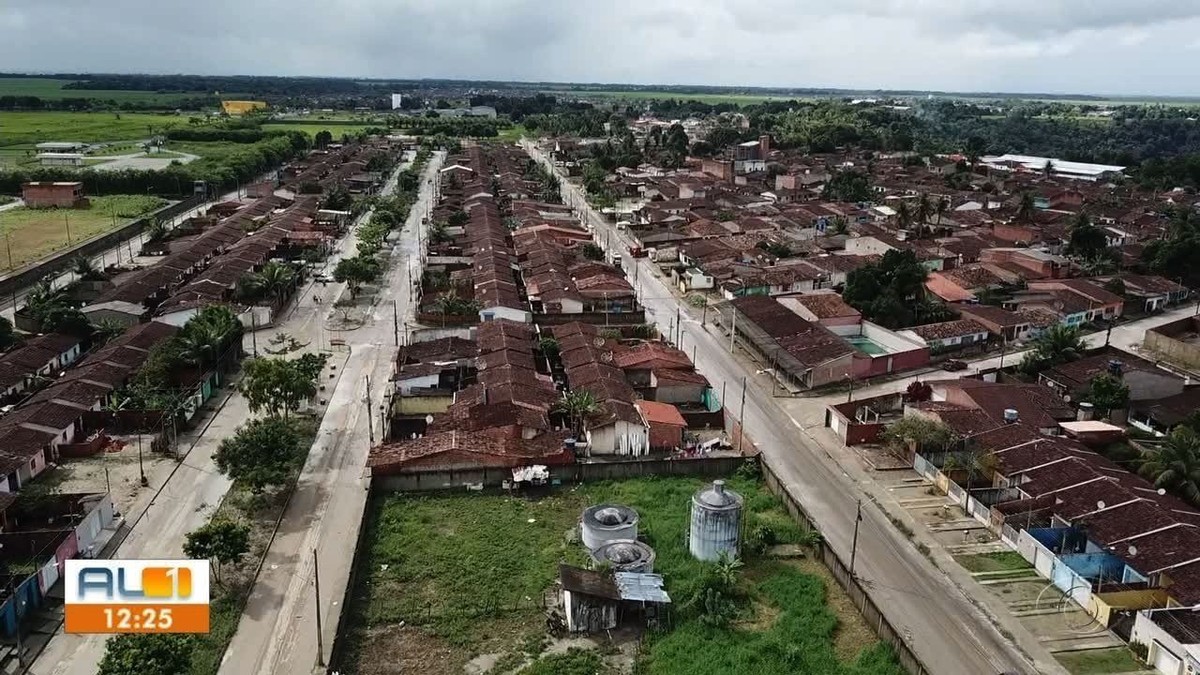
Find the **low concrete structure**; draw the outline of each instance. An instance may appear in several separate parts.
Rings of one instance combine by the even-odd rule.
[[[33,208],[78,208],[88,206],[88,201],[84,194],[82,182],[55,182],[35,181],[22,184],[22,198],[26,206]]]

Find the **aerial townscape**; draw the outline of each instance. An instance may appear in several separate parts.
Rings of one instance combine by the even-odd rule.
[[[301,1],[284,16],[259,1],[199,8],[60,8],[19,0],[0,22],[0,325],[0,675],[1078,675],[1200,674],[1200,95],[1177,77],[1200,18],[1142,17],[1154,8],[1050,1],[978,10],[945,3],[862,2],[856,11],[811,6],[682,11],[648,0],[619,20],[596,8],[503,2],[392,8]],[[134,615],[93,631],[71,627],[78,565],[192,561],[207,577],[206,632]],[[121,576],[118,596],[158,597],[148,580],[132,592]],[[166,593],[186,603],[191,576]]]

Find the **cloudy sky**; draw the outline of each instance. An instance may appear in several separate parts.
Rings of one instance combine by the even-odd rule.
[[[0,70],[48,72],[119,72],[298,75],[691,84],[1125,94],[1200,95],[1200,82],[1192,73],[1200,55],[1200,0],[208,0],[0,0]]]

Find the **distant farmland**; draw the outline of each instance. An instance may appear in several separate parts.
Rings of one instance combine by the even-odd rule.
[[[96,113],[47,111],[43,112],[0,112],[0,147],[32,144],[49,141],[101,142],[147,138],[153,133],[159,133],[169,127],[187,125],[187,116],[169,114],[110,112]]]
[[[58,100],[66,98],[88,98],[121,103],[138,103],[160,105],[170,105],[184,98],[209,95],[213,92],[165,93],[142,91],[105,90],[63,89],[63,85],[70,84],[73,80],[42,78],[0,78],[0,96],[10,95],[15,96],[33,96],[46,100]]]

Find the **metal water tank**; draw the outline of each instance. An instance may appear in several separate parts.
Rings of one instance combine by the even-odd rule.
[[[594,551],[610,541],[621,540],[636,540],[637,536],[638,515],[635,510],[627,506],[612,504],[601,504],[586,508],[581,515],[581,539],[589,551]]]
[[[691,521],[689,541],[689,548],[692,555],[699,560],[716,561],[722,552],[727,553],[730,558],[738,555],[743,504],[743,498],[735,492],[726,488],[725,481],[716,479],[711,485],[704,488],[693,495],[691,507]]]
[[[653,572],[653,565],[656,557],[653,549],[648,545],[642,542],[634,540],[619,540],[608,542],[592,552],[592,558],[595,563],[608,563],[615,572],[649,573]]]

